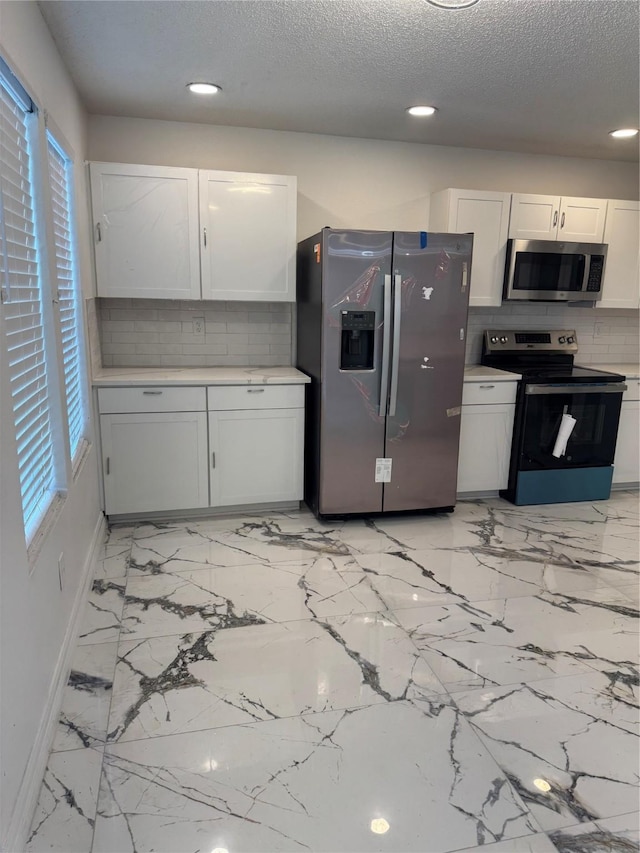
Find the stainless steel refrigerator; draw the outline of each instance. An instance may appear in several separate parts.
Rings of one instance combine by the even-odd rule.
[[[451,509],[455,503],[469,282],[473,235],[341,230],[327,228],[299,244],[297,270],[297,365],[313,379],[307,388],[305,470],[305,501],[317,515],[340,515],[428,509]]]

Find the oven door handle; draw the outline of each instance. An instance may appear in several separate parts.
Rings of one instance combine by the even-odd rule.
[[[627,389],[627,385],[623,383],[610,383],[601,385],[576,383],[569,385],[555,385],[535,384],[525,385],[525,395],[571,394],[580,393],[585,394],[608,393],[622,393]]]

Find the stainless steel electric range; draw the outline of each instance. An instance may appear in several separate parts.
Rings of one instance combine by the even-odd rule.
[[[613,472],[613,464],[625,376],[575,365],[574,356],[578,349],[575,330],[533,331],[489,330],[484,332],[482,364],[521,374],[516,404],[508,486],[499,493],[514,504],[521,505],[604,499],[609,497]]]

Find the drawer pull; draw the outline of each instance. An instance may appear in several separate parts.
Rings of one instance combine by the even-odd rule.
[[[216,465],[216,456],[215,452],[212,452],[211,457],[212,455],[212,469],[215,469]]]
[[[161,395],[163,392],[160,390],[144,390],[142,395]]]
[[[495,388],[495,385],[491,384],[487,385],[479,385],[480,389],[491,389]]]
[[[247,391],[247,393],[263,393],[265,389],[264,388],[260,388],[256,389],[248,388]]]
[[[110,457],[107,457],[106,460],[106,474],[107,476],[110,475]]]

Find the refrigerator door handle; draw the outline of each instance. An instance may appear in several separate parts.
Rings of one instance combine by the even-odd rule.
[[[384,305],[383,314],[383,333],[380,388],[379,409],[379,417],[386,417],[389,376],[389,358],[391,327],[391,275],[385,275],[383,287],[383,301]]]
[[[399,372],[400,350],[401,318],[401,291],[402,279],[401,275],[395,274],[394,299],[394,313],[393,322],[394,326],[392,356],[391,381],[389,408],[388,416],[395,416],[396,410],[398,390]]]

